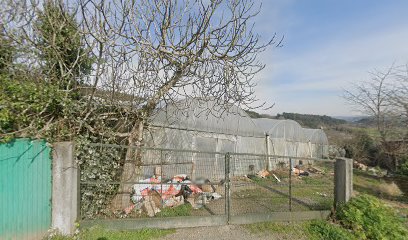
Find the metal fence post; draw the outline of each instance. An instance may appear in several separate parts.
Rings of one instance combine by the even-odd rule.
[[[161,209],[163,209],[164,205],[163,200],[163,150],[160,150],[160,186],[161,194],[160,192],[161,202],[160,200],[161,205]]]
[[[81,209],[82,204],[81,185],[81,164],[77,161],[77,157],[75,157],[75,162],[77,166],[77,217],[76,222],[80,222],[82,219],[82,207]],[[73,145],[73,152],[74,156],[76,156],[75,143]]]
[[[225,158],[225,213],[227,216],[227,224],[229,224],[230,220],[230,207],[231,203],[230,188],[230,153],[226,153]]]
[[[292,164],[292,160],[293,159],[289,158],[289,211],[292,211],[292,166],[293,168]]]

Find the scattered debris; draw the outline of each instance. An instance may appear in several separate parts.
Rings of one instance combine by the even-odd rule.
[[[246,175],[244,176],[251,180],[255,180],[258,179],[258,176],[251,174]]]
[[[326,193],[316,192],[317,195],[325,197],[329,197],[328,196]]]
[[[323,170],[315,166],[312,166],[307,169],[310,173],[320,174],[323,174],[324,172]]]
[[[292,168],[292,172],[296,175],[299,175],[305,172],[297,167],[293,167],[295,168]]]
[[[162,182],[160,175],[161,175],[161,168],[155,168],[155,176],[147,179],[141,180],[137,183],[133,185],[131,199],[133,203],[122,211],[127,215],[136,210],[145,212],[148,216],[152,217],[162,210],[159,208],[168,207],[175,207],[183,204],[188,203],[195,209],[201,208],[204,205],[213,200],[216,200],[222,197],[216,190],[218,186],[224,184],[224,180],[217,184],[213,184],[207,179],[200,179],[193,183],[186,174],[181,174],[174,176],[171,180]]]
[[[261,171],[257,172],[257,176],[261,178],[265,178],[269,176],[270,174],[268,171],[264,169],[265,170],[259,170]]]
[[[299,172],[299,176],[309,176],[309,172],[305,171],[304,171],[300,173]]]
[[[160,212],[160,210],[158,206],[157,207],[155,201],[150,197],[152,196],[146,196],[143,202],[142,208],[150,218],[151,217],[157,215],[155,214]]]
[[[364,171],[368,171],[367,170],[368,167],[365,165],[356,161],[353,162],[353,167],[360,170]]]
[[[275,179],[280,183],[282,181],[274,174],[272,174]]]

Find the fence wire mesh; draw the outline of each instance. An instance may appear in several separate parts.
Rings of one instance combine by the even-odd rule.
[[[329,160],[292,158],[281,156],[273,156],[246,154],[160,149],[136,148],[130,149],[125,146],[97,144],[89,144],[88,149],[94,154],[79,155],[78,160],[81,170],[80,188],[81,198],[80,204],[81,214],[81,219],[104,219],[127,218],[202,216],[226,215],[230,216],[274,212],[326,210],[330,210],[333,203],[334,173],[334,162]],[[133,151],[130,158],[129,151]],[[107,155],[111,157],[101,157]]]
[[[79,159],[81,171],[80,187],[81,197],[81,219],[112,218],[128,218],[161,217],[221,215],[225,215],[225,158],[223,154],[215,153],[160,149],[133,149],[133,158],[126,157],[129,152],[129,148],[116,146],[94,144],[90,147],[92,153],[110,152],[112,148],[118,158],[100,158],[101,154],[94,154],[85,160]],[[112,161],[116,161],[113,171],[104,171],[100,166],[112,166]]]
[[[231,215],[260,214],[271,212],[300,211],[330,210],[333,204],[334,198],[334,162],[329,160],[317,159],[312,160],[279,156],[237,154],[231,153],[231,160],[234,166],[231,181]]]

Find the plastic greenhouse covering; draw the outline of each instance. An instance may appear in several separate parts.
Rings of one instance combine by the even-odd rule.
[[[327,137],[322,129],[303,129],[297,121],[287,120],[265,119],[253,119],[242,109],[233,105],[227,110],[217,105],[216,100],[190,99],[171,104],[159,109],[155,115],[150,119],[149,126],[144,134],[145,144],[148,147],[171,149],[194,150],[204,152],[213,152],[215,156],[207,161],[214,161],[214,165],[219,166],[220,174],[225,162],[217,158],[216,152],[223,152],[277,155],[289,157],[308,157],[321,158],[327,156],[328,146]],[[237,174],[246,166],[240,166],[240,161],[235,159],[233,163]],[[270,159],[268,165],[271,169],[277,164]],[[263,168],[255,165],[260,161],[254,161],[255,168]],[[198,167],[197,173],[201,172]]]
[[[328,140],[326,135],[322,129],[311,129],[303,128],[306,139],[312,143],[317,144],[328,144]]]
[[[309,144],[310,154],[311,157],[327,157],[328,155],[328,144],[329,146],[328,140],[326,135],[322,129],[306,129],[305,127],[304,131],[306,139]]]
[[[247,136],[258,136],[263,137],[263,134],[259,130],[253,119],[249,117],[247,113],[238,107],[233,105],[227,110],[217,105],[216,101],[212,100],[193,99],[189,100],[185,100],[163,107],[151,120],[151,125],[169,127],[180,129],[199,131],[211,133],[216,133],[232,135]]]

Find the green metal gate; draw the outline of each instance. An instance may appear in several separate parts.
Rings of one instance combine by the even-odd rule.
[[[9,143],[5,144],[0,144],[0,239],[42,239],[49,228],[51,223],[51,163],[50,150],[45,141],[41,140],[16,139]]]

